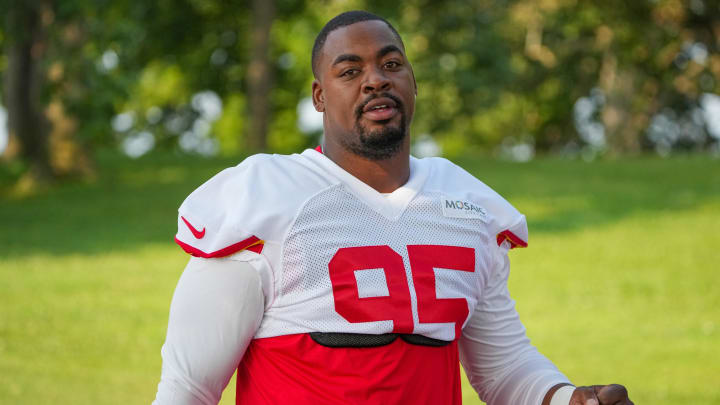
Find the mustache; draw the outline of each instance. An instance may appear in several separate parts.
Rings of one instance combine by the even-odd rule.
[[[373,100],[379,98],[388,98],[392,100],[396,103],[396,106],[401,112],[403,105],[399,98],[389,93],[381,93],[379,94],[372,94],[366,99],[357,107],[355,111],[357,120],[358,118],[359,120],[363,113],[363,111],[367,104]]]

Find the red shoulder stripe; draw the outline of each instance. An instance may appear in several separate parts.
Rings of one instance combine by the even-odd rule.
[[[181,241],[175,236],[175,242],[186,252],[196,257],[211,258],[225,257],[243,250],[248,250],[257,253],[261,253],[264,245],[264,241],[254,236],[252,236],[244,240],[213,252],[207,253]]]
[[[322,145],[319,145],[315,148],[314,148],[317,152],[322,153],[323,153],[322,149]]]
[[[497,234],[497,243],[499,247],[507,239],[511,244],[511,248],[522,247],[527,247],[528,243],[520,238],[509,230],[505,230]]]

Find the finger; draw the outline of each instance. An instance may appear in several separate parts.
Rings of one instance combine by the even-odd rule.
[[[611,385],[597,386],[593,386],[598,399],[599,399],[601,405],[617,405],[624,404],[624,400],[629,400],[628,395],[627,389],[623,386],[618,384],[609,384]]]
[[[577,387],[571,396],[570,405],[601,405],[595,393],[595,389],[592,387]]]

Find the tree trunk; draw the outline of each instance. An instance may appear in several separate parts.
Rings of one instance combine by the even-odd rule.
[[[29,164],[29,174],[34,181],[47,182],[53,178],[53,171],[50,164],[48,145],[48,134],[49,126],[45,117],[41,95],[44,77],[41,66],[41,60],[45,52],[46,45],[43,24],[41,20],[42,6],[40,2],[32,1],[24,2],[20,1],[15,3],[6,17],[9,35],[7,51],[8,63],[5,78],[6,99],[8,111],[8,127],[11,138],[16,138],[20,145],[20,157]]]
[[[267,145],[267,135],[269,126],[271,109],[270,100],[270,92],[273,86],[272,69],[269,53],[270,43],[270,32],[275,11],[274,0],[252,0],[252,6],[253,24],[251,57],[248,69],[248,87],[249,115],[250,126],[246,144],[250,151],[255,152],[264,150]]]

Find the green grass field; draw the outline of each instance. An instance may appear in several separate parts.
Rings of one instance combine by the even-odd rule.
[[[534,344],[577,384],[624,382],[636,404],[720,404],[720,161],[702,157],[680,157],[671,159],[646,158],[593,162],[541,159],[525,164],[504,163],[481,158],[465,158],[459,162],[502,194],[528,216],[531,235],[529,249],[512,251],[511,291]],[[132,404],[152,402],[160,372],[160,348],[163,342],[171,293],[188,257],[172,242],[176,224],[176,208],[187,194],[221,168],[234,162],[156,155],[129,162],[110,155],[102,158],[98,182],[70,184],[30,198],[0,197],[0,404]],[[463,388],[465,404],[481,404],[467,383]],[[233,404],[234,390],[231,383],[221,403]],[[0,172],[0,180],[10,177]]]

